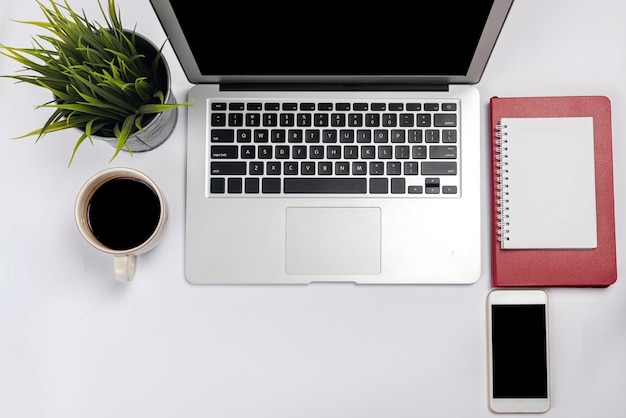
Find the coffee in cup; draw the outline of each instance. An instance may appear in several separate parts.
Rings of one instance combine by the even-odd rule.
[[[137,255],[152,249],[157,243],[165,228],[167,220],[167,205],[164,197],[155,183],[146,175],[136,170],[128,168],[111,168],[94,175],[82,187],[75,202],[75,219],[79,230],[85,239],[94,247],[114,256],[114,276],[121,281],[133,280],[136,269]]]

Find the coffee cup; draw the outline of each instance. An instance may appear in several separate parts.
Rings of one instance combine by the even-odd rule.
[[[157,244],[163,233],[167,224],[168,212],[166,200],[157,185],[145,173],[129,168],[110,168],[96,174],[85,182],[79,192],[75,204],[75,220],[80,232],[87,242],[100,251],[114,255],[114,273],[117,280],[124,282],[131,281],[135,275],[138,255],[151,249]]]

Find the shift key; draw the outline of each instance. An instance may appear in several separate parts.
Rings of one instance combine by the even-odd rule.
[[[211,175],[246,175],[246,162],[211,162]]]
[[[422,175],[457,175],[457,163],[448,161],[437,161],[435,162],[422,162]]]

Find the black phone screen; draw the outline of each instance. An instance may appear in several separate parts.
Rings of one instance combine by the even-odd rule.
[[[542,304],[530,305],[492,305],[492,356],[493,398],[548,398],[547,332],[546,323],[546,305]]]

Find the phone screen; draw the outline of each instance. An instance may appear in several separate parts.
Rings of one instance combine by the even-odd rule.
[[[546,325],[546,305],[542,304],[514,305],[502,304],[504,305],[492,305],[492,350],[493,398],[548,398],[547,332]]]

